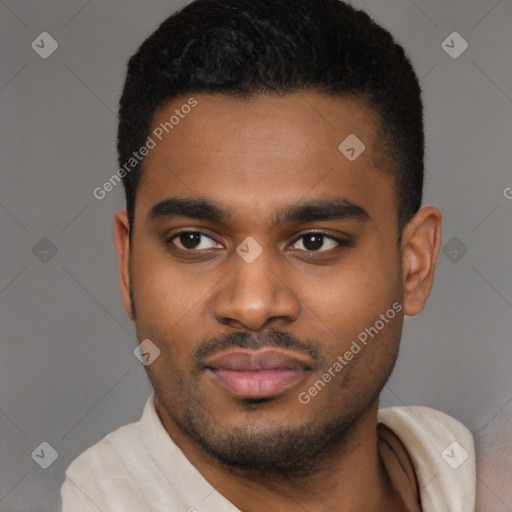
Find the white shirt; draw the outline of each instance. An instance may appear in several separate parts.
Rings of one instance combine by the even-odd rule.
[[[119,428],[85,451],[70,464],[61,491],[64,512],[241,512],[213,488],[185,456],[169,435],[160,420],[154,406],[154,395],[146,403],[142,417],[139,421]],[[408,407],[392,407],[379,410],[378,421],[392,430],[403,443],[413,463],[419,485],[423,512],[474,512],[475,492],[475,454],[472,434],[460,422],[441,412],[425,407]]]

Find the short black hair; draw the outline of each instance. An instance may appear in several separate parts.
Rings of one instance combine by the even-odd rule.
[[[195,93],[220,93],[245,99],[262,92],[281,94],[302,91],[312,91],[336,97],[352,96],[364,98],[372,110],[378,114],[382,159],[389,163],[386,170],[394,175],[396,187],[399,232],[421,207],[424,167],[424,144],[423,111],[419,81],[403,49],[386,30],[373,21],[365,12],[357,9],[340,0],[195,0],[166,19],[129,60],[126,79],[120,103],[117,147],[120,167],[127,163],[135,150],[145,145],[155,112],[167,102],[179,96]],[[142,170],[143,160],[123,176],[131,234],[133,227],[135,196]]]

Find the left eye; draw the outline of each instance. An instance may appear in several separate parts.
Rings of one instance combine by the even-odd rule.
[[[312,232],[303,235],[297,239],[294,245],[299,244],[299,240],[302,247],[298,247],[299,250],[311,251],[314,252],[323,252],[344,244],[344,240],[331,236],[327,235],[323,233]],[[328,242],[326,245],[326,241]]]
[[[205,234],[200,232],[194,231],[184,231],[172,237],[169,241],[176,245],[180,249],[189,251],[198,250],[202,250],[209,249],[214,247],[210,246],[201,242],[201,238],[207,238],[211,242],[216,243],[212,238]]]

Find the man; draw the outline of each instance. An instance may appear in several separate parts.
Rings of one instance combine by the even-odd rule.
[[[416,315],[423,309],[431,289],[441,238],[441,214],[433,205],[421,208],[424,143],[419,82],[402,48],[367,15],[338,0],[197,0],[166,20],[130,60],[121,102],[118,139],[119,175],[125,184],[127,208],[114,216],[124,308],[135,323],[142,358],[154,391],[139,422],[120,428],[78,457],[69,468],[62,492],[65,511],[303,511],[430,512],[474,510],[474,442],[468,430],[449,415],[423,407],[400,407],[378,410],[379,395],[391,373],[397,357],[404,315]]]

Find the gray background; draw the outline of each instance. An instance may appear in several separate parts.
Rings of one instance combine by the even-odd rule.
[[[0,312],[1,316],[0,399],[0,509],[5,512],[58,510],[58,490],[66,467],[79,453],[118,426],[138,419],[151,390],[140,362],[132,355],[136,343],[133,327],[125,315],[120,298],[112,224],[113,211],[124,206],[121,185],[100,202],[91,193],[117,170],[115,154],[116,110],[127,59],[140,43],[180,4],[173,1],[134,2],[87,0],[0,1],[1,42],[0,47],[1,184],[0,193]],[[366,10],[404,45],[421,79],[424,94],[427,144],[425,202],[438,205],[444,214],[444,253],[440,255],[435,286],[428,306],[421,316],[407,319],[398,365],[382,397],[382,405],[419,404],[436,408],[454,416],[471,429],[484,453],[480,477],[490,512],[512,510],[512,428],[512,274],[510,270],[512,233],[512,188],[512,80],[511,52],[512,5],[510,0],[363,0],[352,3]],[[453,30],[459,32],[470,46],[459,58],[453,60],[440,45]],[[47,469],[41,469],[30,454],[44,440],[58,451],[58,459]],[[57,40],[59,47],[48,59],[42,59],[30,45],[45,30]],[[38,242],[46,236],[58,250],[53,256],[47,241]]]

